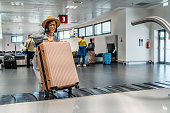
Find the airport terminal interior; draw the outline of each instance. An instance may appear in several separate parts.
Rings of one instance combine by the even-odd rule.
[[[63,113],[170,113],[170,10],[169,0],[0,0],[0,113],[54,113],[58,112]],[[33,55],[25,49],[30,47],[31,40],[33,43]],[[50,31],[53,27],[54,34],[51,38],[49,33],[46,38],[46,33]],[[82,50],[88,53],[79,55],[82,49],[81,46],[86,47]],[[82,57],[79,65],[79,57],[84,55],[85,62]],[[42,37],[45,37],[42,42],[39,42]],[[55,36],[58,42],[50,42],[55,40]]]

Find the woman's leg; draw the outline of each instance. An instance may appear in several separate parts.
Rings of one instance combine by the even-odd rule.
[[[81,56],[78,56],[78,63],[77,67],[80,67],[80,62]]]
[[[80,55],[78,58],[78,65],[80,65],[80,61],[81,57]]]
[[[83,67],[86,67],[85,60],[85,56],[81,56],[83,57]]]
[[[37,79],[38,84],[38,88],[37,88],[40,93],[43,89],[41,78],[39,69],[38,65],[36,51],[35,54],[33,58],[33,68],[35,75]]]
[[[83,66],[85,63],[85,56],[81,56],[83,57]]]

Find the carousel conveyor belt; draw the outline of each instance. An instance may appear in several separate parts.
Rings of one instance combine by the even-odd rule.
[[[67,89],[63,90],[60,90],[55,92],[47,98],[45,94],[45,92],[41,92],[25,93],[20,94],[4,95],[0,95],[0,105],[11,104],[27,102],[31,102],[47,100],[58,99],[67,98],[71,98],[87,96],[98,95],[104,94],[117,93],[123,92],[136,91],[144,90],[155,89],[166,88],[170,88],[170,82],[168,81],[164,81],[166,82],[151,82],[143,83],[129,84],[131,85],[126,84],[110,86],[103,87],[89,88],[72,89],[72,93],[68,93],[68,91]]]

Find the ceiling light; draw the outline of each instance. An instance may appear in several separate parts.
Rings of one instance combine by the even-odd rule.
[[[74,6],[70,6],[70,9],[74,8]]]
[[[74,6],[73,9],[76,9],[77,7],[78,6]]]
[[[69,8],[69,6],[65,7],[68,8]]]
[[[11,2],[11,5],[14,6],[23,6],[25,4],[21,2]]]
[[[11,2],[11,5],[15,5],[14,2]]]
[[[65,8],[72,9],[76,9],[78,7],[76,6],[68,6]]]
[[[21,4],[19,2],[15,2],[15,5],[18,6]]]
[[[165,2],[168,2],[168,0],[163,0],[163,4]]]
[[[21,6],[25,5],[22,3],[21,3],[20,2]]]
[[[168,4],[168,0],[163,0],[163,6],[167,6]]]
[[[168,6],[168,2],[164,2],[166,3],[163,3],[163,6]]]

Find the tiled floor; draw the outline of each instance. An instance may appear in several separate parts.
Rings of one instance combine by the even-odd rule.
[[[110,85],[128,84],[137,83],[151,82],[160,81],[170,81],[170,65],[156,64],[147,64],[129,65],[125,65],[113,63],[111,65],[107,65],[99,64],[91,65],[85,68],[81,67],[77,69],[78,74],[80,81],[80,86],[81,88],[85,88],[102,87]],[[38,91],[38,84],[34,72],[32,68],[20,67],[16,68],[18,69],[6,69],[0,70],[0,94],[6,95],[7,94],[24,93],[29,92],[33,92]]]

